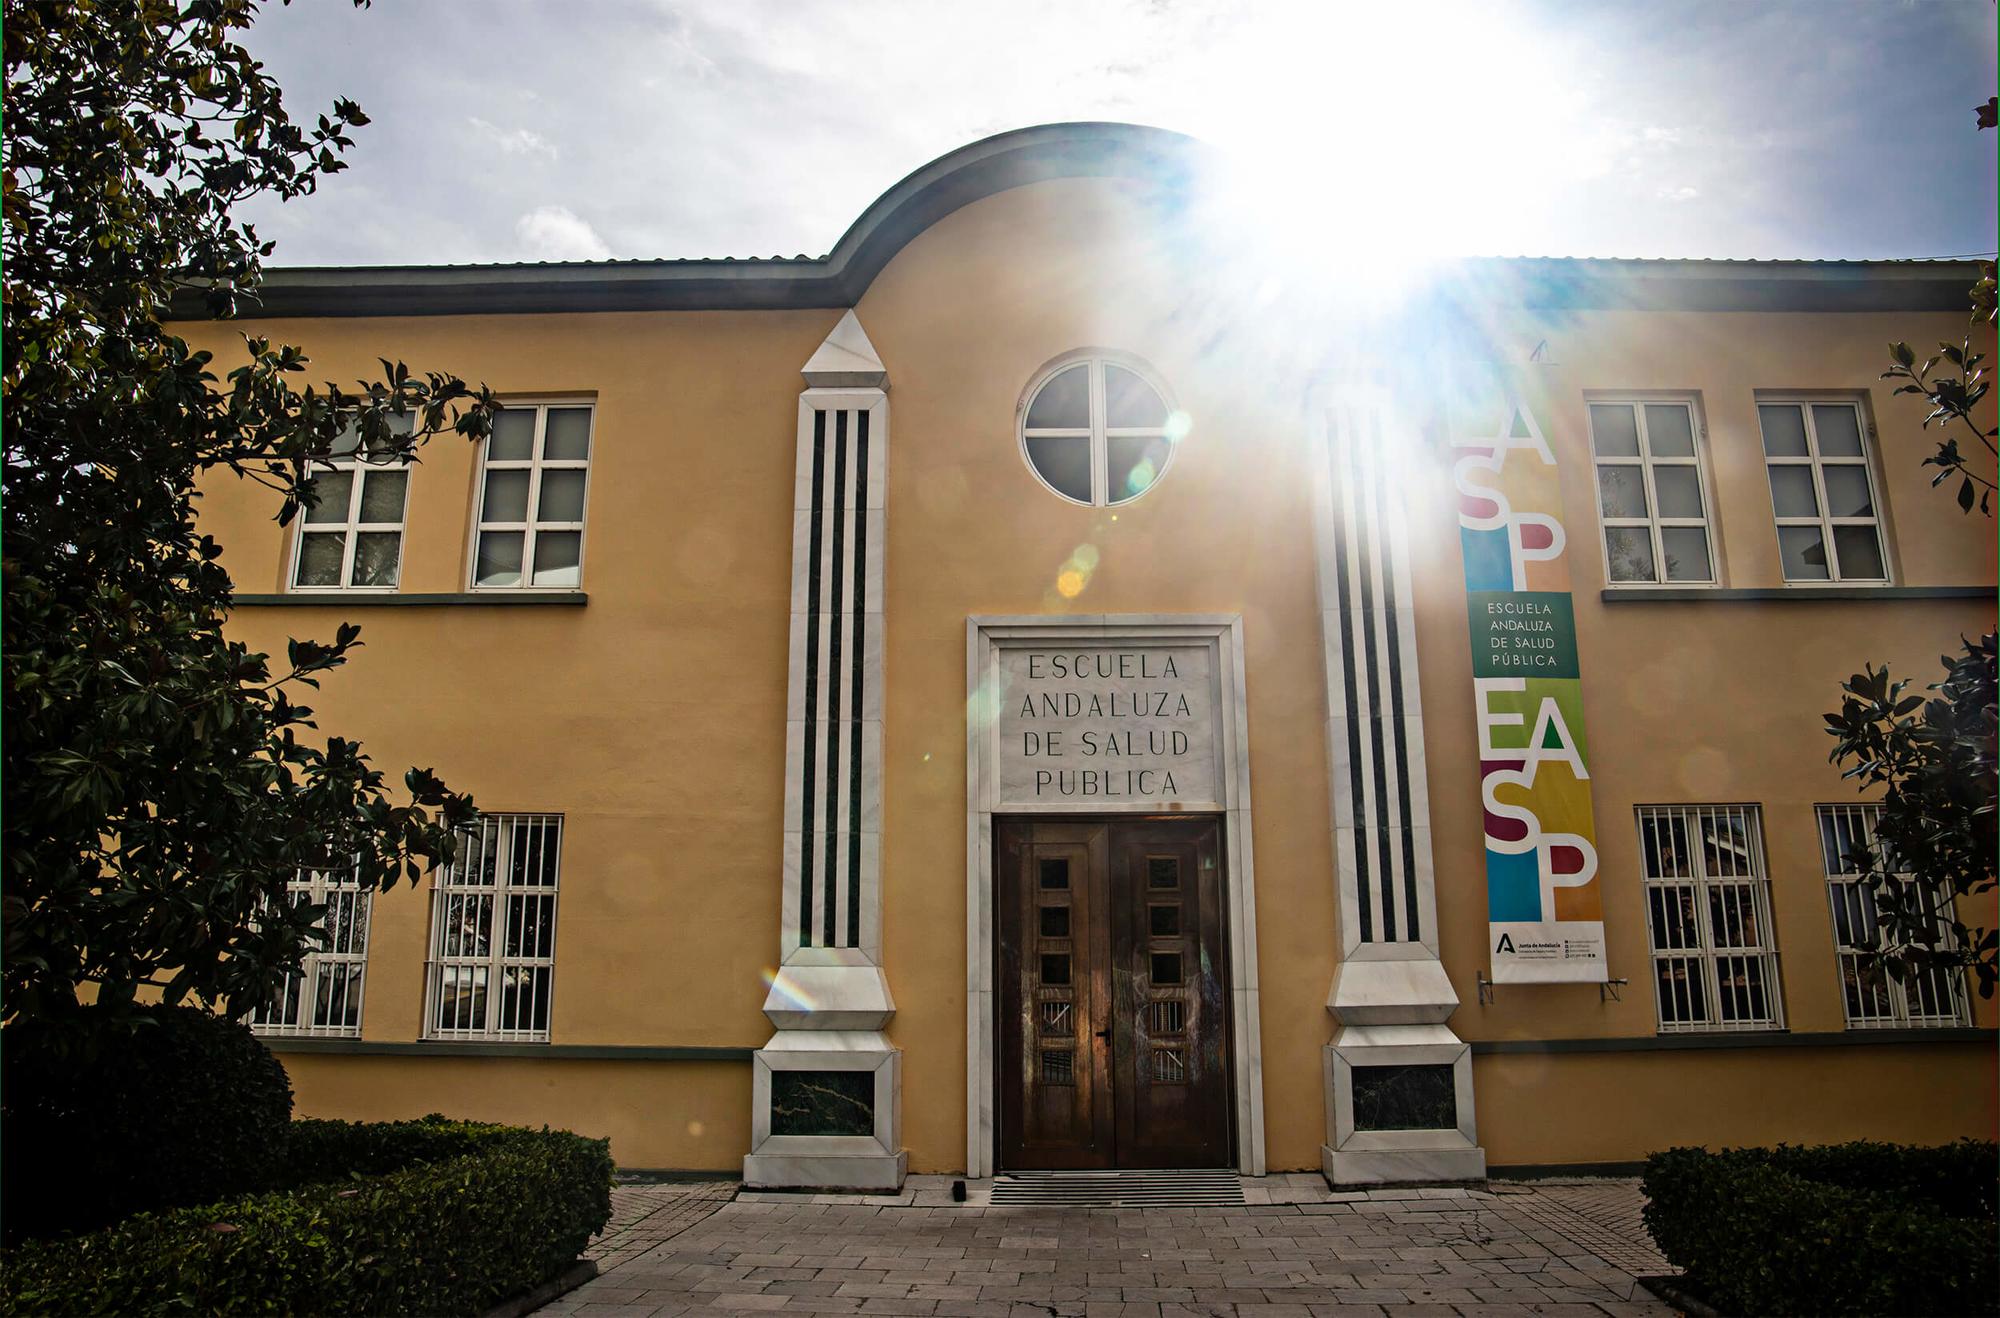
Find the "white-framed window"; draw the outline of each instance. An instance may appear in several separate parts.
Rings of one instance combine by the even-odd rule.
[[[288,580],[293,591],[394,591],[399,583],[410,467],[406,459],[379,458],[362,452],[358,431],[350,427],[337,438],[330,458],[312,464],[318,505],[301,513]],[[405,437],[413,433],[414,415],[388,416],[391,433]]]
[[[356,1037],[360,1036],[368,936],[374,891],[360,886],[353,863],[301,868],[287,886],[287,894],[293,905],[324,905],[324,940],[307,951],[299,972],[285,977],[271,999],[252,1011],[248,1024],[257,1034],[294,1037]]]
[[[1592,398],[1588,404],[1608,584],[1713,584],[1718,580],[1704,471],[1700,455],[1702,430],[1692,399]]]
[[[563,820],[558,814],[485,814],[459,834],[457,858],[434,876],[425,1037],[436,1039],[548,1042],[553,983],[555,926]]]
[[[1129,359],[1073,353],[1042,370],[1025,393],[1017,411],[1021,454],[1032,472],[1050,490],[1069,502],[1093,506],[1113,506],[1137,499],[1160,481],[1188,427],[1187,418],[1172,407],[1164,390],[1144,367]]]
[[[483,447],[473,550],[472,586],[476,589],[515,588],[577,588],[581,583],[585,509],[595,407],[586,401],[534,402],[510,401],[495,415],[492,433]]]
[[[1639,806],[1637,814],[1659,1027],[1661,1033],[1770,1030],[1783,1028],[1782,1003],[1759,810],[1755,805]]]
[[[1880,945],[1874,896],[1855,861],[1875,852],[1879,806],[1868,804],[1818,805],[1816,811],[1847,1025],[1849,1029],[1943,1027],[1971,1024],[1964,972],[1947,969],[1924,969],[1906,979],[1888,974],[1883,964],[1860,955]],[[1950,895],[1932,886],[1923,890],[1927,912],[1935,918],[1942,949],[1957,947],[1950,920]]]
[[[1758,397],[1759,419],[1784,577],[1787,582],[1888,582],[1889,570],[1877,489],[1873,480],[1865,419],[1858,402]]]

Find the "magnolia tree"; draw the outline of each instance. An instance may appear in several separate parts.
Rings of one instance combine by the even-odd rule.
[[[294,640],[276,662],[225,636],[233,586],[195,516],[197,480],[226,472],[270,487],[284,523],[315,502],[312,462],[345,438],[373,462],[404,463],[433,435],[485,436],[495,404],[485,389],[384,361],[382,378],[347,388],[306,384],[307,359],[297,348],[249,338],[241,364],[227,370],[177,337],[164,318],[178,299],[224,317],[253,307],[268,244],[235,214],[252,197],[301,198],[339,169],[364,114],[347,100],[307,123],[291,120],[278,87],[238,41],[258,14],[254,0],[5,0],[4,239],[4,501],[0,501],[4,581],[4,965],[0,1001],[12,1047],[77,1019],[80,992],[114,1019],[143,988],[240,1016],[259,1004],[318,937],[323,910],[286,901],[286,884],[302,864],[352,860],[363,883],[384,889],[446,860],[474,804],[421,767],[392,785],[352,740],[320,731],[302,698],[360,644],[357,627],[342,624],[330,641]]]
[[[1842,709],[1825,717],[1836,744],[1830,756],[1865,793],[1881,793],[1876,847],[1845,861],[1873,891],[1881,937],[1870,954],[1897,976],[1913,977],[1941,970],[1976,972],[1982,996],[1992,997],[1996,981],[1996,931],[1966,925],[1958,898],[1986,894],[1995,888],[1996,798],[1996,636],[1988,634],[1939,659],[1945,673],[1929,698],[1907,692],[1909,684],[1871,666],[1845,681]],[[1973,415],[1990,390],[1984,354],[1974,345],[1995,325],[1995,267],[1987,263],[1970,291],[1971,315],[1966,334],[1923,359],[1903,341],[1890,344],[1891,367],[1881,378],[1899,381],[1895,394],[1920,396],[1930,405],[1922,427],[1938,426],[1934,452],[1922,464],[1936,467],[1933,488],[1957,477],[1955,499],[1961,510],[1991,517],[1999,430]],[[1980,131],[2000,124],[2000,97],[1976,108]]]
[[[1874,893],[1881,939],[1873,952],[1893,975],[1913,977],[1941,970],[1976,972],[1982,996],[1993,996],[1996,978],[1996,931],[1968,926],[1952,898],[1990,893],[1996,885],[1996,636],[1990,633],[1965,643],[1959,655],[1940,657],[1946,677],[1930,687],[1931,697],[1908,693],[1909,682],[1872,667],[1847,679],[1842,710],[1825,718],[1836,744],[1832,757],[1865,792],[1880,793],[1881,812],[1876,825],[1876,847],[1847,861]]]

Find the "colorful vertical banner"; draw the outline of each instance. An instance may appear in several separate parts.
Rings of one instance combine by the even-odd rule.
[[[1504,372],[1489,372],[1461,382],[1449,410],[1472,655],[1489,915],[1489,949],[1494,983],[1601,982],[1607,978],[1588,751],[1557,462],[1534,415]]]

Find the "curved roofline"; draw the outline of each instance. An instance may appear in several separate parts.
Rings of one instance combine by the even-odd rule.
[[[570,263],[273,268],[265,272],[257,306],[240,319],[668,310],[847,308],[855,305],[885,266],[919,234],[965,205],[1026,184],[1061,178],[1119,176],[1171,181],[1187,181],[1211,148],[1197,139],[1171,130],[1117,121],[1043,124],[996,134],[948,153],[906,175],[866,208],[825,257],[634,260]],[[1716,261],[1479,258],[1458,263],[1469,285],[1490,300],[1537,305],[1712,310],[1960,310],[1978,264],[1954,261]],[[173,319],[208,318],[198,291],[175,298]]]

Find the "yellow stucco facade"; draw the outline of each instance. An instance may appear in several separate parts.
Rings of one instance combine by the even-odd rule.
[[[879,957],[895,1007],[879,1031],[900,1058],[900,1144],[912,1172],[969,1167],[967,618],[1190,614],[1240,617],[1254,885],[1262,1167],[1321,1167],[1331,1119],[1323,1052],[1340,1027],[1327,1001],[1344,956],[1309,414],[1317,381],[1357,356],[1365,331],[1283,323],[1307,291],[1261,304],[1232,284],[1233,270],[1196,262],[1139,170],[992,184],[909,232],[850,304],[354,315],[342,310],[183,330],[228,368],[245,332],[304,347],[317,377],[350,382],[384,357],[486,383],[506,398],[588,400],[594,407],[580,603],[533,607],[471,590],[481,454],[452,437],[428,444],[409,484],[397,594],[451,597],[409,608],[351,596],[289,597],[293,542],[264,490],[223,477],[206,482],[201,513],[243,595],[231,632],[258,651],[357,620],[366,645],[313,699],[322,727],[359,738],[380,768],[429,765],[488,810],[562,814],[561,886],[547,1042],[427,1041],[425,976],[433,907],[422,887],[375,896],[359,1037],[277,1041],[306,1114],[374,1119],[444,1112],[607,1134],[622,1166],[738,1170],[757,1141],[752,1057],[774,1034],[764,1012],[786,925],[787,731],[801,369],[851,308],[886,373],[891,432],[883,475]],[[1885,342],[1957,338],[1965,315],[1939,308],[1711,309],[1663,304],[1537,306],[1499,294],[1454,317],[1515,363],[1559,467],[1593,788],[1606,959],[1622,996],[1590,983],[1479,985],[1490,964],[1473,678],[1450,461],[1417,429],[1396,469],[1407,525],[1414,650],[1436,911],[1435,956],[1458,999],[1447,1028],[1468,1044],[1478,1142],[1489,1166],[1623,1163],[1670,1144],[1992,1137],[1996,1124],[1994,1008],[1975,996],[1962,1027],[1871,1035],[1847,1024],[1814,806],[1857,799],[1828,761],[1821,721],[1845,676],[1870,660],[1923,683],[1958,637],[1993,628],[1993,526],[1928,488],[1919,407],[1879,381]],[[1711,803],[1758,806],[1783,1028],[1745,1033],[1661,1032],[1635,807]],[[1719,581],[1707,596],[1607,598],[1587,405],[1608,396],[1689,399],[1696,409]],[[1858,401],[1868,419],[1890,584],[1821,594],[1784,582],[1756,406],[1776,392]],[[1024,461],[1016,410],[1037,371],[1065,354],[1094,347],[1137,358],[1193,422],[1156,487],[1116,508],[1055,498]],[[1084,545],[1090,571],[1058,588]],[[1757,266],[1704,275],[1758,283]]]

